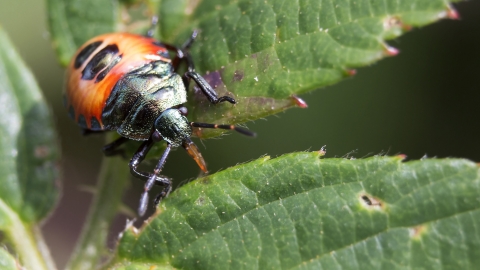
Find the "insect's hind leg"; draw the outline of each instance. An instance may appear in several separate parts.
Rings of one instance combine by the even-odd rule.
[[[119,155],[125,158],[125,151],[122,149],[118,149],[118,147],[119,147],[129,140],[130,139],[123,137],[121,137],[104,146],[102,150],[105,156],[112,156]]]

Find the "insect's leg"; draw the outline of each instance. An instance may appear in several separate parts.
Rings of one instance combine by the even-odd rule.
[[[140,171],[139,172],[138,167],[140,164],[145,158],[147,154],[150,150],[154,143],[153,139],[149,139],[141,144],[141,145],[132,158],[129,163],[130,171],[133,176],[142,180],[147,181],[150,177],[152,174],[145,172]],[[167,178],[163,177],[157,177],[155,184],[163,186],[169,183],[171,181]]]
[[[193,43],[196,38],[198,34],[198,30],[194,30],[192,33],[192,34],[186,42],[182,45],[181,50],[185,51],[189,49]]]
[[[161,193],[158,194],[155,199],[154,202],[155,208],[160,203],[162,199],[168,196],[172,189],[171,185],[167,186],[166,186]]]
[[[141,145],[133,156],[129,163],[130,170],[131,174],[135,177],[143,180],[147,180],[148,179],[150,175],[149,173],[141,172],[137,169],[139,165],[145,158],[147,154],[155,142],[151,139],[149,139],[141,144]]]
[[[151,20],[151,26],[150,28],[145,35],[147,37],[152,38],[154,35],[156,27],[158,23],[158,17],[155,15],[154,15]]]
[[[176,72],[182,60],[186,62],[187,64],[187,70],[190,71],[194,71],[194,65],[191,57],[188,51],[198,34],[198,30],[194,30],[191,36],[190,37],[180,48],[169,44],[162,43],[162,45],[166,47],[169,50],[177,52],[175,57],[172,61],[172,65],[175,69]]]
[[[195,69],[193,60],[191,56],[188,51],[196,38],[198,34],[198,30],[194,30],[192,33],[192,34],[188,40],[183,44],[180,50],[182,51],[183,55],[183,59],[186,61],[187,65],[187,70],[191,72],[194,72]]]
[[[235,99],[231,98],[232,97],[226,96],[218,97],[216,92],[215,91],[210,85],[202,76],[195,72],[191,72],[189,71],[185,73],[185,76],[194,80],[203,93],[208,99],[211,103],[216,104],[222,102],[227,101],[232,104],[236,104],[236,103]]]
[[[163,167],[169,154],[172,146],[168,144],[162,156],[154,170],[154,173],[150,175],[150,176],[145,184],[144,188],[144,192],[142,194],[140,199],[140,203],[138,211],[139,216],[143,216],[146,211],[148,204],[148,197],[149,199],[148,193],[153,186],[156,182]],[[167,179],[167,182],[164,183],[165,187],[163,191],[157,196],[158,200],[156,198],[154,202],[160,201],[160,199],[168,195],[171,189],[171,181]]]
[[[111,156],[120,155],[124,157],[125,155],[125,153],[123,149],[116,149],[119,147],[123,144],[128,141],[128,138],[122,137],[120,137],[114,141],[104,146],[102,150],[105,156]]]
[[[227,96],[223,96],[218,99],[217,93],[215,91],[202,76],[195,72],[194,62],[189,52],[188,51],[198,34],[196,29],[192,34],[190,38],[186,41],[178,51],[181,52],[181,59],[187,62],[187,71],[182,78],[183,78],[184,83],[187,90],[191,79],[193,79],[202,91],[207,97],[211,103],[216,104],[222,102],[227,101],[232,104],[236,104],[235,99]],[[179,53],[177,53],[178,58]]]
[[[211,103],[216,104],[220,102],[227,101],[233,104],[236,103],[235,99],[225,96],[218,98],[217,94],[204,78],[197,73],[196,74],[193,61],[188,51],[188,50],[193,43],[198,34],[198,31],[194,30],[190,38],[183,44],[181,48],[176,47],[168,44],[163,44],[168,50],[172,50],[177,52],[176,57],[171,62],[176,71],[178,67],[181,60],[186,61],[187,65],[187,71],[182,78],[186,88],[188,89],[190,79],[193,79],[207,97]]]

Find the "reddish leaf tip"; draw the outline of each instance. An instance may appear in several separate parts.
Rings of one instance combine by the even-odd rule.
[[[408,31],[412,30],[413,27],[411,25],[403,24],[402,23],[402,28],[404,31]]]
[[[398,55],[400,51],[396,48],[389,46],[385,46],[385,54],[388,56],[394,56]]]
[[[447,10],[447,15],[446,13],[447,18],[454,20],[458,20],[460,19],[460,15],[458,14],[457,10],[450,6]]]
[[[301,108],[307,108],[308,106],[308,104],[302,99],[295,95],[292,95],[291,97],[295,104],[297,106]]]
[[[347,69],[346,71],[345,69],[345,74],[348,76],[353,76],[357,74],[357,70],[355,69]]]
[[[402,160],[405,160],[407,157],[407,155],[403,154],[399,154],[396,156]]]

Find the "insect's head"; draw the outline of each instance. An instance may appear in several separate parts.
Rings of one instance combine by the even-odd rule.
[[[191,141],[190,137],[192,134],[192,129],[191,124],[184,115],[186,114],[186,108],[182,107],[178,109],[167,109],[157,118],[154,126],[157,131],[153,133],[156,140],[164,140],[173,147],[183,146],[187,152],[196,162],[202,171],[207,172],[206,164],[200,152],[195,144]]]
[[[154,126],[156,130],[159,134],[163,140],[175,147],[182,145],[184,141],[192,135],[192,129],[186,117],[182,114],[180,110],[171,108],[173,109],[168,109],[161,113],[159,117],[156,120]]]

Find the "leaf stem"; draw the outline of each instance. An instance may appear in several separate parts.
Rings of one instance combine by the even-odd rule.
[[[13,246],[16,253],[20,259],[20,263],[27,269],[38,270],[49,269],[56,269],[55,263],[52,259],[48,250],[44,243],[39,229],[35,226],[29,226],[23,222],[17,214],[0,200],[0,212],[6,213],[8,217],[9,226],[5,226],[4,232],[9,241]]]
[[[34,237],[37,244],[38,249],[44,260],[46,265],[47,269],[57,269],[57,268],[53,259],[51,256],[50,251],[47,245],[44,240],[43,235],[41,232],[40,228],[38,226],[34,226],[31,228]]]
[[[79,240],[71,257],[66,269],[94,269],[98,264],[106,252],[106,241],[110,224],[120,208],[122,195],[127,185],[130,176],[128,167],[125,160],[119,157],[104,157],[103,159],[96,192]],[[112,140],[112,135],[107,136],[108,141]]]

